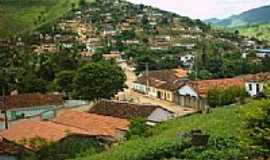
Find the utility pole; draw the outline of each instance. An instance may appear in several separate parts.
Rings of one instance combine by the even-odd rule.
[[[149,63],[145,63],[146,75],[146,81],[147,85],[146,90],[147,96],[149,93]]]
[[[194,63],[195,67],[194,66],[195,74],[195,80],[198,80],[198,54],[196,54],[194,59]]]

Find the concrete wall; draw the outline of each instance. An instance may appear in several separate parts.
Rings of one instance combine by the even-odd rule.
[[[206,99],[204,98],[198,98],[189,96],[185,96],[177,94],[175,94],[174,97],[174,103],[175,103],[181,106],[193,108],[200,111],[204,111],[208,109],[209,107]]]
[[[147,89],[146,85],[135,83],[133,85],[133,89],[139,92],[143,93],[147,93],[146,87]]]
[[[26,108],[22,108],[10,110],[7,112],[8,118],[9,121],[14,120],[16,120],[16,117],[18,117],[24,114],[25,117],[32,117],[40,114],[47,111],[53,110],[57,107],[53,105],[48,105],[48,106],[32,107]]]

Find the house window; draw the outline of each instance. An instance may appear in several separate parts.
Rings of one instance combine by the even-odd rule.
[[[249,90],[252,91],[252,84],[249,84]]]
[[[256,92],[259,93],[260,92],[260,88],[259,84],[256,84]]]
[[[167,99],[170,99],[170,93],[167,93]]]

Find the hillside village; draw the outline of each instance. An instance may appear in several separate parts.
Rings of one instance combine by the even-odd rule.
[[[2,92],[0,99],[0,158],[11,160],[19,158],[64,159],[82,158],[106,152],[115,147],[132,143],[133,138],[147,138],[159,128],[176,121],[187,120],[192,116],[212,117],[215,112],[231,106],[237,109],[256,102],[256,100],[267,101],[270,95],[270,43],[253,38],[244,37],[238,34],[219,29],[215,29],[199,20],[194,20],[148,6],[132,4],[121,0],[98,0],[90,3],[81,0],[77,8],[73,8],[68,14],[52,23],[47,24],[30,33],[20,35],[10,39],[0,39],[0,51],[4,60],[1,64],[0,77]],[[198,134],[205,137],[200,129],[193,127],[192,136]],[[156,158],[175,158],[163,156]],[[69,151],[65,145],[71,145]],[[238,116],[234,112],[230,115]]]

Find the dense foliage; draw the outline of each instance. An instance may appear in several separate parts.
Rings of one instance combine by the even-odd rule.
[[[58,142],[52,143],[47,143],[43,140],[39,139],[33,139],[34,144],[35,143],[40,143],[39,147],[34,154],[29,155],[25,155],[24,159],[27,160],[37,160],[35,159],[42,160],[64,160],[73,158],[78,157],[82,157],[86,155],[89,155],[101,152],[101,151],[105,150],[107,143],[102,140],[94,139],[96,138],[86,137],[74,136],[70,136]]]
[[[256,105],[256,109],[254,106],[254,110],[249,112],[245,111],[242,111],[245,113],[247,121],[247,126],[246,126],[248,130],[246,131],[249,136],[253,141],[253,148],[257,150],[255,156],[260,157],[270,157],[270,147],[269,149],[270,143],[270,104],[264,101],[261,102]]]
[[[235,29],[238,30],[239,30],[240,34],[244,36],[250,37],[254,37],[261,40],[267,40],[265,41],[269,40],[270,36],[269,32],[270,30],[270,25],[268,24],[261,24],[257,25],[254,25],[248,26],[237,28]]]
[[[97,63],[91,63],[79,69],[77,73],[75,75],[73,83],[74,84],[74,88],[73,92],[74,96],[82,99],[91,100],[103,98],[109,98],[113,96],[119,91],[124,88],[124,84],[126,80],[126,77],[122,70],[118,67],[111,64],[107,62],[103,62]]]
[[[149,127],[146,123],[146,120],[143,118],[137,117],[139,118],[136,118],[132,119],[130,123],[129,130],[126,135],[127,140],[128,139],[131,139],[141,137],[149,136],[149,132],[148,131]]]
[[[270,59],[266,58],[262,60],[256,58],[255,54],[250,54],[250,57],[245,59],[241,57],[240,51],[236,49],[229,51],[224,50],[224,44],[220,43],[209,43],[205,42],[201,44],[201,48],[196,57],[195,63],[192,70],[190,74],[190,79],[201,79],[224,78],[228,78],[244,74],[264,72],[269,72],[270,70],[269,65]]]
[[[207,100],[208,104],[210,107],[214,107],[228,105],[234,103],[238,101],[243,102],[244,99],[246,95],[245,90],[244,88],[238,87],[231,87],[227,89],[217,88],[210,89],[207,94]]]
[[[68,97],[79,98],[83,98],[89,100],[100,98],[109,98],[123,88],[126,78],[122,70],[113,62],[108,62],[101,59],[95,62],[82,60],[79,54],[78,48],[76,46],[68,50],[62,50],[56,54],[47,55],[27,54],[23,49],[19,50],[7,50],[4,48],[0,48],[0,56],[4,58],[1,62],[0,75],[1,87],[4,86],[7,93],[16,89],[20,93],[42,92],[43,93],[53,91],[58,91],[66,93]],[[9,55],[13,54],[13,56]]]

